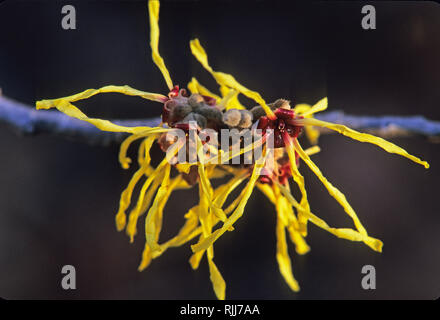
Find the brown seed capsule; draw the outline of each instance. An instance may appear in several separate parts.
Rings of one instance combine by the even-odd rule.
[[[278,99],[272,104],[271,108],[274,109],[280,108],[285,109],[291,109],[290,102],[289,100],[282,99]]]
[[[222,122],[222,112],[214,106],[210,106],[204,105],[204,106],[196,108],[193,111],[194,113],[199,114],[205,117],[207,120],[211,120],[215,122],[220,123]]]
[[[205,105],[205,101],[202,95],[195,93],[188,98],[188,103],[191,107],[196,108],[201,107]]]
[[[192,112],[191,112],[180,122],[184,123],[188,123],[191,121],[195,121],[197,124],[201,129],[206,128],[207,123],[207,119],[202,115]]]
[[[191,106],[187,105],[178,105],[172,109],[171,113],[171,117],[173,120],[174,121],[178,121],[186,117],[192,110]]]
[[[277,99],[276,101],[267,105],[272,109],[270,110],[275,110],[278,108],[287,109],[291,109],[290,102],[289,100],[281,99]],[[254,106],[250,111],[252,114],[255,121],[262,117],[266,115],[266,113],[262,107],[260,106]]]
[[[241,114],[239,110],[237,109],[231,109],[223,113],[222,117],[223,123],[231,127],[235,127],[238,126],[241,120]]]
[[[250,111],[246,110],[240,110],[240,112],[241,118],[239,123],[238,126],[242,128],[248,128],[252,126],[253,115]]]

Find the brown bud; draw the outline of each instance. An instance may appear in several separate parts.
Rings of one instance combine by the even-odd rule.
[[[237,127],[241,120],[241,114],[239,110],[237,109],[231,109],[222,114],[222,117],[223,123],[231,127]]]
[[[205,102],[203,96],[199,94],[195,93],[188,98],[188,103],[191,107],[196,108],[201,107],[205,105]]]
[[[240,110],[240,112],[241,118],[239,123],[238,126],[242,128],[248,128],[252,126],[253,115],[250,111],[246,110]]]

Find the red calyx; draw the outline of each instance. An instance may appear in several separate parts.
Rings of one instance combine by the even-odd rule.
[[[286,132],[290,137],[295,138],[298,136],[302,129],[302,126],[296,125],[291,121],[295,119],[295,114],[293,110],[281,108],[276,108],[275,113],[276,119],[272,120],[268,117],[264,116],[259,119],[259,123],[257,128],[263,130],[263,135],[267,131],[265,130],[270,129],[274,130],[274,147],[276,148],[285,147],[285,142],[282,135]]]
[[[179,93],[179,86],[177,85],[175,85],[173,89],[168,93],[168,97],[171,98],[177,97]]]
[[[280,184],[285,185],[288,183],[288,179],[292,176],[290,163],[287,157],[282,159],[278,160],[278,167],[274,171],[270,171],[266,168],[263,168],[260,175],[259,180],[260,183],[272,185],[277,180]],[[299,165],[299,154],[295,152],[296,167],[300,166]]]

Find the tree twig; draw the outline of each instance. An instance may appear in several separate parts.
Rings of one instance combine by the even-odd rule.
[[[128,134],[122,133],[103,132],[89,123],[72,118],[62,113],[55,111],[36,110],[34,108],[0,95],[0,123],[5,123],[20,133],[28,135],[47,134],[55,135],[95,145],[108,145],[121,142]],[[438,138],[440,135],[440,121],[435,121],[429,120],[422,116],[366,116],[348,115],[341,111],[331,111],[315,115],[317,119],[346,125],[356,130],[372,132],[383,137],[388,137],[405,136],[415,134]],[[161,121],[160,117],[155,118],[132,120],[111,120],[112,122],[126,126],[158,126]],[[328,133],[328,130],[323,130],[322,133]]]

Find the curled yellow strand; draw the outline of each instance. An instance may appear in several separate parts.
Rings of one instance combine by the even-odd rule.
[[[319,101],[313,106],[306,104],[299,104],[294,107],[295,113],[306,118],[311,118],[316,113],[327,109],[328,101],[327,96]],[[304,126],[306,136],[312,145],[317,145],[320,134],[320,131],[312,126]]]
[[[286,136],[287,141],[286,142],[286,148],[289,158],[291,171],[293,178],[295,182],[298,186],[300,190],[302,196],[300,204],[301,204],[300,210],[298,210],[298,220],[300,233],[305,237],[307,234],[307,215],[310,211],[310,207],[307,196],[307,191],[306,191],[304,178],[299,171],[296,164],[296,160],[295,151],[293,148],[292,142],[290,137]]]
[[[149,163],[151,160],[149,153],[150,149],[151,149],[152,145],[157,137],[156,135],[151,135],[148,133],[140,133],[138,134],[134,134],[126,138],[122,143],[120,147],[119,156],[119,161],[123,169],[128,169],[131,162],[131,159],[127,157],[127,153],[128,149],[133,142],[141,138],[143,138],[149,135],[149,136],[142,145],[143,151],[139,150],[139,154],[138,155],[142,158],[138,158],[138,161],[140,164],[146,161]]]
[[[191,246],[193,252],[197,252],[208,248],[224,233],[229,230],[233,225],[242,215],[246,204],[253,190],[255,184],[265,163],[268,152],[265,152],[265,155],[260,158],[255,164],[250,178],[248,183],[243,191],[244,191],[243,195],[240,200],[237,207],[231,215],[223,224],[223,226],[215,231],[209,236],[203,239],[196,244]]]
[[[221,99],[222,98],[213,93],[208,89],[199,83],[197,79],[194,77],[193,76],[190,82],[189,82],[187,86],[191,93],[198,93],[202,95],[208,96],[214,98],[218,103]]]
[[[280,272],[288,285],[292,290],[296,292],[300,290],[298,283],[295,279],[292,272],[291,261],[289,257],[287,245],[286,238],[285,230],[286,224],[283,217],[285,209],[285,204],[282,202],[281,197],[276,200],[277,222],[276,227],[277,249],[276,257],[278,262]]]
[[[169,184],[170,178],[170,171],[171,167],[168,163],[164,166],[164,170],[165,170],[163,179],[152,205],[150,208],[145,221],[145,228],[146,240],[152,251],[161,250],[157,242],[158,241],[157,236],[158,232],[156,231],[161,229],[158,224],[158,220],[157,216],[159,212],[161,202],[166,200],[168,193]]]
[[[320,152],[321,150],[319,146],[316,145],[306,149],[305,152],[306,154],[310,156],[316,154]]]
[[[163,76],[170,91],[173,89],[173,84],[169,73],[165,65],[163,58],[160,56],[158,47],[159,43],[159,34],[160,34],[158,22],[159,22],[159,12],[160,4],[158,0],[149,0],[148,3],[149,14],[150,28],[150,44],[152,52],[152,57],[153,61],[160,70]]]
[[[126,95],[134,96],[138,96],[145,99],[159,102],[163,103],[167,100],[166,96],[159,94],[146,92],[135,89],[127,85],[121,86],[112,85],[108,85],[97,89],[88,89],[82,92],[69,96],[56,99],[49,99],[37,101],[36,105],[37,109],[49,109],[55,107],[55,102],[59,100],[65,100],[69,102],[73,102],[89,98],[97,94],[102,93],[120,93]]]
[[[140,167],[133,176],[130,181],[126,189],[122,192],[119,204],[119,208],[118,212],[116,216],[116,222],[117,230],[119,231],[123,230],[126,224],[126,215],[125,210],[129,207],[131,200],[133,190],[140,179],[146,173],[149,168],[150,160],[149,152],[150,148],[156,137],[153,135],[146,139],[147,141],[144,150],[145,154],[145,158]],[[133,137],[137,139],[137,135],[132,135],[125,140],[121,146],[120,150],[119,157],[121,163],[124,168],[128,168],[128,164],[130,161],[130,159],[126,157],[126,152],[129,145],[133,140]]]
[[[276,117],[273,112],[258,92],[252,91],[240,84],[235,79],[232,75],[221,72],[213,71],[208,62],[208,58],[206,53],[204,49],[201,45],[198,39],[195,39],[190,41],[191,52],[207,71],[209,71],[215,79],[219,85],[228,87],[234,89],[257,102],[264,109],[266,113],[272,120]]]
[[[80,120],[88,122],[92,124],[102,131],[117,132],[125,132],[135,134],[141,133],[150,134],[165,132],[169,131],[170,129],[155,127],[146,127],[142,126],[134,127],[128,127],[115,124],[109,121],[95,118],[90,118],[88,117],[76,107],[67,100],[62,98],[58,99],[52,100],[43,100],[37,102],[37,109],[48,109],[54,107],[60,111],[71,117],[76,118]]]
[[[298,139],[294,139],[293,144],[295,149],[298,153],[301,159],[305,162],[327,189],[330,195],[343,207],[345,211],[352,219],[358,231],[362,234],[367,235],[367,232],[360,221],[355,212],[351,206],[346,199],[345,195],[338,189],[331,184],[324,176],[320,170],[313,162],[310,158],[304,151],[297,140]]]
[[[221,274],[211,258],[208,258],[209,267],[210,275],[210,279],[213,285],[213,288],[216,295],[219,300],[224,300],[225,296],[226,284]]]
[[[301,116],[308,117],[314,114],[315,113],[323,111],[327,109],[328,105],[328,101],[327,97],[326,97],[317,102],[317,103],[307,110],[306,110],[303,112],[299,112]],[[300,109],[295,107],[296,111],[300,111]]]
[[[324,127],[338,132],[346,136],[361,142],[366,142],[377,145],[386,151],[390,153],[394,153],[400,155],[409,159],[419,164],[423,165],[426,169],[429,168],[429,164],[425,161],[423,161],[417,157],[410,155],[407,151],[400,147],[379,137],[372,135],[358,132],[343,125],[331,123],[315,119],[309,118],[297,120],[298,124],[309,126],[313,126]]]
[[[140,209],[136,207],[130,212],[126,229],[126,233],[130,238],[130,243],[134,243],[134,237],[137,232],[137,222],[139,218],[145,213],[150,206],[154,196],[161,183],[161,176],[163,175],[163,171],[159,176],[157,176],[151,187],[148,190],[145,196],[142,204]]]
[[[180,246],[193,239],[202,233],[202,227],[198,225],[199,220],[198,215],[199,205],[193,207],[185,214],[186,222],[177,235],[164,243],[160,244],[161,250],[159,251],[155,251],[152,255],[154,259],[159,256],[169,248]],[[215,199],[215,203],[221,208],[226,200],[228,195],[245,179],[241,176],[235,177],[225,184],[218,187],[214,190],[213,198]],[[220,222],[220,219],[213,217],[212,226],[214,226]],[[203,256],[199,254],[199,257],[193,257],[192,260],[194,262]],[[198,263],[193,265],[194,269],[198,268]]]
[[[312,223],[334,235],[340,238],[346,239],[352,241],[362,241],[375,251],[381,252],[382,250],[383,244],[380,240],[361,233],[352,229],[348,228],[334,228],[329,226],[325,221],[313,214],[312,212],[307,213],[309,219]],[[300,206],[298,202],[294,199],[290,192],[284,187],[280,185],[278,185],[281,191],[291,205],[295,207],[299,210]]]
[[[242,110],[247,109],[239,102],[238,97],[239,92],[235,89],[231,89],[225,86],[220,86],[220,91],[223,97],[221,103],[223,103],[225,110],[234,109],[238,109]]]
[[[284,188],[290,194],[289,186],[284,187],[278,183],[274,183],[273,188],[274,192],[273,193],[277,195],[276,197],[280,202],[284,209],[284,214],[286,222],[286,227],[289,233],[290,239],[295,245],[295,249],[297,253],[301,255],[305,254],[310,251],[310,248],[301,234],[299,225],[298,220],[294,213],[292,205],[290,205],[288,200],[284,196],[280,194],[279,186]]]

